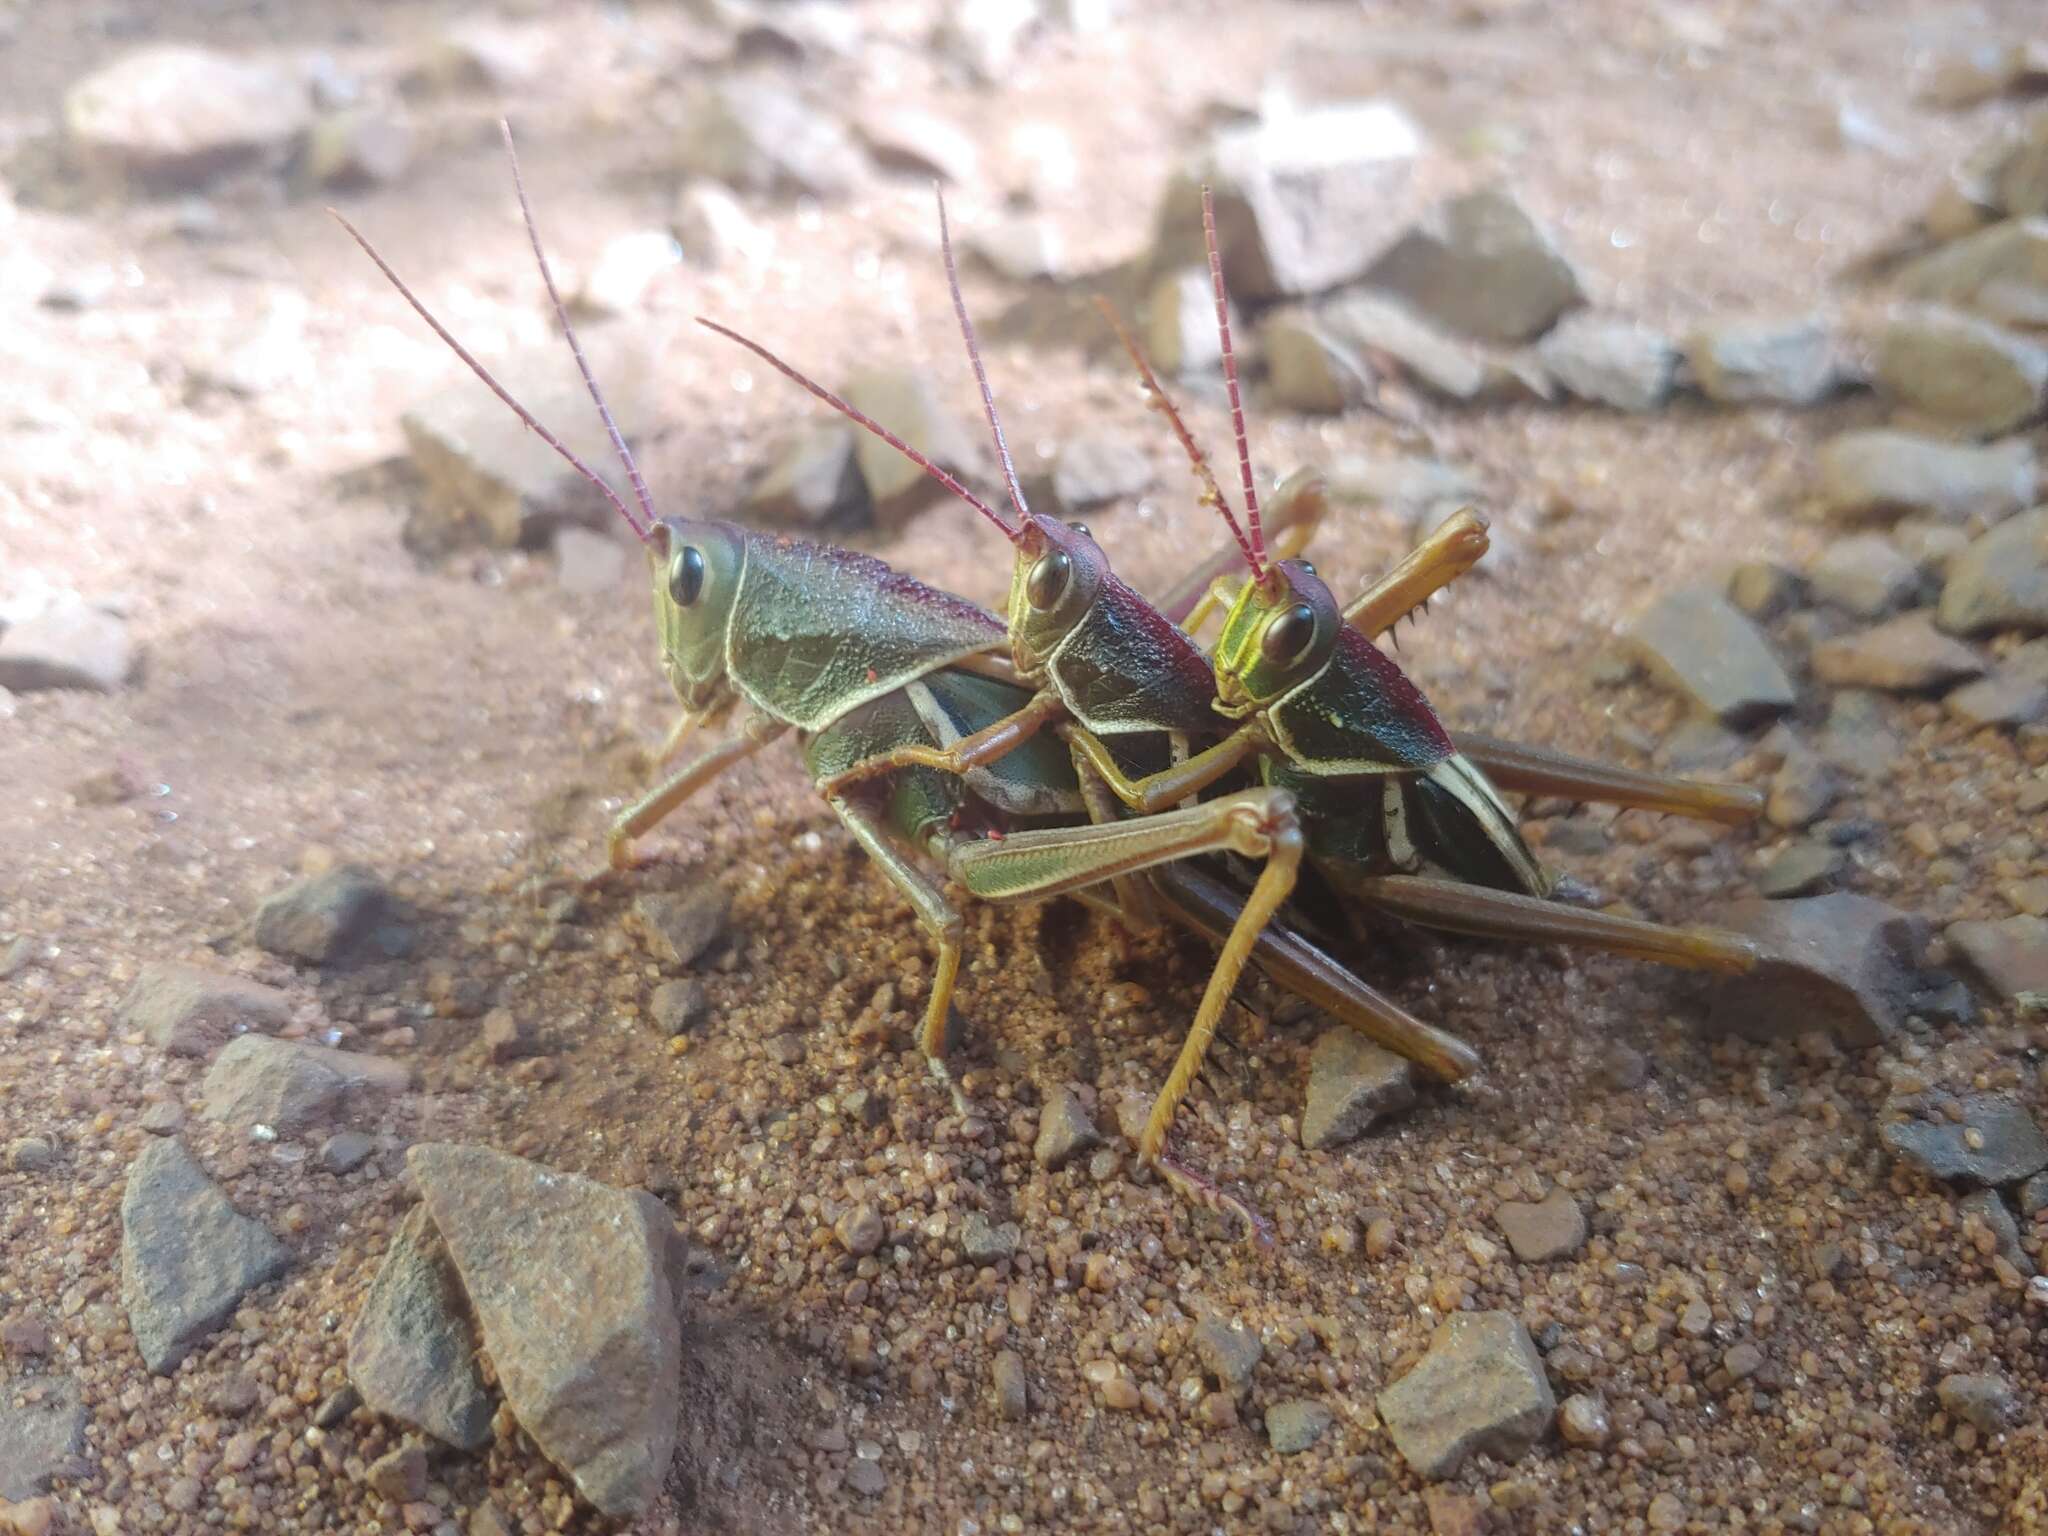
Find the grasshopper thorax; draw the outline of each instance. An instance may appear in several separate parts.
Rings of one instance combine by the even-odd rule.
[[[731,611],[739,590],[744,566],[744,543],[737,531],[723,525],[667,517],[654,524],[646,545],[664,671],[683,706],[697,712],[715,705],[728,691],[725,640]]]

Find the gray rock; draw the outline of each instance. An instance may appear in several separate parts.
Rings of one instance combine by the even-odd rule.
[[[2024,1277],[2035,1274],[2034,1263],[2021,1245],[2021,1234],[2013,1213],[1997,1190],[1984,1189],[1962,1197],[1956,1201],[1957,1213],[1967,1221],[1973,1219],[1982,1224],[1992,1235],[1995,1253],[2006,1260]]]
[[[1047,510],[1065,517],[1075,517],[1142,494],[1157,482],[1151,459],[1125,436],[1083,432],[1062,441],[1050,474],[1034,481],[1029,492],[1034,510]]]
[[[1968,1422],[1987,1435],[1997,1434],[2017,1423],[2020,1416],[2020,1401],[2009,1384],[2000,1375],[1959,1373],[1946,1376],[1936,1386],[1937,1397],[1943,1409],[1954,1418]]]
[[[1820,501],[1827,516],[1839,521],[1871,514],[1924,513],[1954,524],[1974,519],[1988,524],[2000,521],[2033,503],[2039,474],[2034,447],[2024,438],[2013,438],[1983,445],[1951,444],[1899,431],[1876,429],[1841,433],[1822,446],[1818,455]]]
[[[1823,814],[1838,796],[1841,787],[1836,770],[1826,759],[1795,739],[1786,748],[1783,759],[1771,782],[1765,809],[1766,818],[1774,825],[1787,830],[1799,830],[1809,825]]]
[[[1164,376],[1208,375],[1220,369],[1221,353],[1220,333],[1216,321],[1210,273],[1206,267],[1187,267],[1169,271],[1153,282],[1145,297],[1143,311],[1145,351],[1157,371]],[[1228,309],[1234,339],[1242,334],[1234,302]]]
[[[1301,1121],[1302,1146],[1322,1150],[1358,1139],[1381,1120],[1414,1104],[1416,1096],[1412,1063],[1340,1026],[1323,1031],[1312,1048],[1306,1104]]]
[[[390,954],[395,941],[393,903],[380,877],[367,867],[351,863],[301,880],[265,900],[255,917],[254,938],[259,947],[285,958],[315,964],[326,964],[350,958],[374,942]]]
[[[0,1384],[0,1502],[29,1500],[47,1489],[52,1478],[65,1470],[71,1459],[83,1452],[87,1412],[79,1383],[71,1377],[19,1377]]]
[[[1531,1448],[1550,1426],[1557,1407],[1538,1352],[1521,1322],[1508,1312],[1456,1312],[1439,1326],[1421,1363],[1377,1397],[1377,1408],[1403,1458],[1423,1478],[1434,1481],[1452,1476],[1469,1456],[1480,1453],[1511,1461]]]
[[[130,1166],[122,1202],[122,1300],[146,1367],[156,1374],[167,1374],[228,1319],[248,1292],[282,1274],[291,1260],[288,1251],[262,1224],[239,1213],[176,1139],[152,1141]]]
[[[961,1251],[964,1257],[974,1264],[992,1264],[1013,1256],[1021,1240],[1021,1230],[1016,1222],[992,1224],[984,1213],[975,1212],[968,1215],[962,1225],[960,1236]]]
[[[416,139],[410,122],[402,115],[386,109],[363,106],[324,115],[310,126],[298,172],[306,181],[321,187],[349,190],[393,183],[402,178],[412,163]]]
[[[164,1099],[152,1103],[138,1116],[137,1123],[141,1129],[152,1135],[167,1136],[175,1134],[183,1125],[185,1118],[184,1108],[174,1099]]]
[[[682,247],[672,232],[666,229],[646,229],[624,232],[607,241],[571,300],[578,315],[600,319],[627,317],[640,311],[649,290],[682,261]]]
[[[1674,386],[1680,353],[1668,338],[1637,323],[1618,316],[1583,311],[1563,317],[1537,344],[1537,358],[1568,395],[1586,402],[1632,412],[1654,411],[1667,401]]]
[[[1208,1317],[1196,1325],[1191,1337],[1192,1345],[1217,1389],[1241,1399],[1250,1390],[1254,1373],[1263,1356],[1263,1344],[1257,1333],[1238,1324]]]
[[[441,385],[401,416],[401,428],[424,493],[406,537],[415,547],[434,552],[472,542],[502,547],[541,545],[562,522],[601,526],[617,515],[601,495],[487,391],[473,386],[466,371],[460,382]],[[561,345],[552,342],[489,361],[501,383],[586,463],[608,463],[613,450],[574,367],[564,369]],[[653,407],[655,362],[651,343],[640,326],[616,324],[580,330],[580,339],[624,439],[636,446],[657,417]]]
[[[1921,578],[1917,566],[1883,537],[1865,533],[1840,539],[1831,544],[1808,572],[1808,583],[1815,597],[1863,618],[1880,618],[1906,605],[1918,594]]]
[[[1792,683],[1759,631],[1722,596],[1706,588],[1679,588],[1657,599],[1627,632],[1629,640],[1651,672],[1665,684],[1726,725],[1740,728],[1789,710],[1796,701]]]
[[[2048,506],[2042,506],[2009,520],[1980,537],[1952,561],[1938,606],[1941,627],[1954,633],[1975,634],[1997,629],[2048,630]]]
[[[1948,712],[1972,726],[2020,727],[2048,719],[2048,641],[2034,641],[1999,664],[1990,675],[1955,690],[1946,696],[1943,703]]]
[[[232,1036],[247,1030],[274,1031],[290,1021],[291,999],[281,990],[243,978],[180,962],[160,961],[146,964],[120,1005],[119,1018],[125,1028],[142,1032],[153,1045],[173,1055],[204,1058]]]
[[[410,1149],[408,1163],[467,1295],[508,1403],[521,1426],[601,1513],[620,1518],[640,1514],[657,1498],[674,1447],[682,1365],[679,1313],[670,1280],[679,1242],[671,1217],[652,1196],[618,1190],[481,1147],[426,1143]]]
[[[91,170],[161,186],[193,186],[219,174],[268,159],[280,160],[312,124],[312,102],[306,84],[287,73],[204,49],[162,45],[126,54],[74,84],[65,94],[61,111],[65,134],[75,154]]]
[[[1758,893],[1769,899],[1781,899],[1811,895],[1833,888],[1845,867],[1841,851],[1826,843],[1804,840],[1792,844],[1776,856],[1757,878]]]
[[[467,1304],[457,1275],[425,1205],[415,1206],[398,1229],[349,1336],[347,1370],[365,1405],[463,1451],[479,1449],[490,1442],[494,1401],[478,1365]]]
[[[1389,210],[1407,199],[1423,137],[1410,117],[1388,101],[1357,101],[1323,105],[1220,130],[1196,160],[1171,179],[1157,217],[1151,271],[1206,267],[1200,193],[1205,182],[1214,188],[1220,253],[1232,292],[1242,302],[1314,295],[1358,279],[1372,262],[1375,248],[1358,231],[1389,227]]]
[[[973,478],[981,463],[978,440],[944,402],[925,375],[908,369],[877,368],[856,375],[842,392],[845,399],[936,463],[956,474]],[[876,515],[885,518],[899,517],[948,494],[922,470],[883,441],[864,432],[857,437],[856,458]]]
[[[997,1411],[1003,1419],[1013,1422],[1022,1421],[1028,1415],[1028,1391],[1026,1374],[1022,1358],[1014,1350],[1004,1350],[998,1353],[993,1365],[992,1384]]]
[[[1887,1123],[1880,1128],[1880,1139],[1897,1157],[1936,1179],[1973,1187],[2002,1185],[2029,1177],[2048,1166],[2048,1140],[2024,1107],[2003,1099],[1976,1094],[1962,1099],[1962,1119],[1933,1121],[1910,1119]]]
[[[422,1500],[426,1496],[429,1470],[424,1448],[416,1444],[400,1445],[373,1461],[366,1470],[365,1480],[376,1493],[393,1504],[402,1505]]]
[[[556,565],[556,578],[565,591],[582,595],[598,596],[616,594],[625,582],[628,564],[628,552],[619,538],[608,532],[601,532],[578,526],[564,526],[555,530],[552,542]]]
[[[1585,1243],[1589,1231],[1584,1215],[1570,1192],[1559,1186],[1540,1202],[1503,1202],[1496,1211],[1496,1220],[1517,1257],[1525,1262],[1536,1263],[1567,1257],[1577,1252]]]
[[[1084,1105],[1071,1089],[1059,1087],[1048,1094],[1042,1107],[1039,1126],[1034,1146],[1034,1157],[1041,1168],[1056,1172],[1074,1158],[1099,1146],[1100,1137]]]
[[[737,75],[709,80],[692,90],[684,104],[682,128],[676,139],[677,169],[748,192],[837,197],[850,191],[864,173],[861,153],[841,122],[763,75]]]
[[[1971,648],[1936,629],[1932,610],[1913,610],[1875,627],[1823,642],[1812,653],[1812,668],[1817,679],[1833,685],[1880,689],[1889,692],[1918,692],[1936,690],[1982,675],[1986,664]]]
[[[50,1139],[43,1136],[32,1135],[15,1138],[8,1146],[8,1164],[15,1172],[38,1173],[46,1171],[55,1163],[56,1147]]]
[[[1727,589],[1729,600],[1746,616],[1760,621],[1771,620],[1795,606],[1803,599],[1804,583],[1795,573],[1769,561],[1750,561],[1739,564],[1730,572]]]
[[[672,1036],[687,1033],[708,1018],[710,1010],[709,996],[701,982],[690,977],[657,985],[651,999],[650,1006],[654,1022],[665,1033]]]
[[[1879,386],[1894,398],[1924,414],[1974,436],[1989,437],[2005,433],[2039,415],[2048,401],[2048,348],[1984,320],[1930,305],[1899,310],[1883,330],[1877,347],[1876,375]]]
[[[1900,740],[1886,722],[1881,696],[1868,690],[1842,688],[1829,701],[1829,713],[1815,745],[1830,765],[1860,779],[1878,779],[1892,768],[1902,749]]]
[[[1021,283],[1057,278],[1066,272],[1064,244],[1057,226],[1044,217],[1031,215],[1006,215],[968,229],[962,243],[967,256],[1009,282]]]
[[[1464,194],[1442,203],[1375,261],[1364,277],[1368,285],[1398,295],[1426,317],[1460,335],[1505,345],[1530,341],[1584,299],[1575,273],[1510,193],[1497,186]]]
[[[263,1125],[282,1135],[292,1135],[330,1121],[341,1113],[352,1098],[360,1105],[404,1091],[410,1077],[405,1066],[391,1060],[258,1035],[244,1035],[230,1042],[209,1069],[202,1085],[204,1116],[239,1129]]]
[[[1374,292],[1354,291],[1342,294],[1323,307],[1318,316],[1329,335],[1363,357],[1366,367],[1390,364],[1429,390],[1454,401],[1470,402],[1525,393],[1515,371],[1470,342],[1446,333],[1398,299]]]
[[[134,668],[135,650],[124,620],[68,594],[0,631],[0,687],[20,693],[54,688],[114,692],[125,682]]]
[[[972,186],[980,180],[980,158],[973,136],[955,121],[918,108],[891,101],[864,111],[854,128],[876,165],[885,170],[905,172],[927,182],[936,179],[958,186]]]
[[[867,507],[867,493],[856,455],[857,428],[839,420],[805,426],[779,447],[747,496],[746,506],[751,520],[813,529],[834,522],[862,521]]]
[[[1840,388],[1842,377],[1834,342],[1826,327],[1814,319],[1778,321],[1741,321],[1712,324],[1695,331],[1685,342],[1686,357],[1702,392],[1716,402],[1735,405],[1758,404],[1805,406],[1819,402]]]
[[[1310,1448],[1324,1436],[1334,1420],[1333,1411],[1323,1403],[1312,1399],[1292,1399],[1271,1405],[1265,1413],[1265,1425],[1270,1446],[1276,1453],[1284,1455],[1297,1454]]]
[[[1338,414],[1367,402],[1374,392],[1371,371],[1354,350],[1309,316],[1297,311],[1280,311],[1266,318],[1259,327],[1260,351],[1267,368],[1269,389],[1275,401],[1283,407],[1312,414]]]
[[[2048,109],[2037,108],[1995,149],[1984,170],[1995,181],[1995,204],[2007,214],[2020,217],[2048,214]]]
[[[2025,912],[1997,921],[1970,921],[1955,923],[1945,930],[1945,939],[1969,973],[1994,995],[2009,1002],[2028,992],[2048,992],[2048,920]]]
[[[671,216],[671,227],[685,259],[702,268],[715,268],[730,262],[757,257],[769,248],[770,239],[727,188],[715,182],[692,180],[680,187]]]
[[[2020,1182],[2016,1193],[2020,1218],[2031,1222],[2043,1211],[2048,1209],[2048,1174],[2036,1174]]]
[[[1908,296],[1970,310],[1998,323],[2023,328],[2048,328],[2048,217],[2007,220],[1942,246],[1906,266],[1894,278],[1898,289]]]
[[[1474,472],[1436,460],[1414,457],[1370,458],[1346,455],[1334,461],[1329,472],[1329,494],[1334,500],[1366,503],[1394,510],[1405,522],[1440,521],[1443,516],[1481,500],[1485,490]]]
[[[684,893],[660,892],[642,894],[634,903],[634,913],[649,952],[664,965],[685,968],[693,965],[725,936],[730,921],[731,897],[721,885],[705,882]]]
[[[1710,920],[1754,940],[1762,953],[1759,965],[1750,974],[1717,981],[1706,1023],[1708,1032],[1764,1040],[1789,1038],[1821,1030],[1853,1046],[1875,1045],[1901,1028],[1922,986],[1920,962],[1931,930],[1925,920],[1861,895],[1835,893],[1796,900],[1745,899],[1716,911]]]
[[[367,1134],[355,1131],[343,1131],[328,1137],[319,1150],[319,1163],[330,1173],[339,1176],[352,1172],[366,1162],[375,1149],[375,1140]]]

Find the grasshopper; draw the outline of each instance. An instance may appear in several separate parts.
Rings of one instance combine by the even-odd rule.
[[[1404,672],[1372,642],[1378,633],[1474,563],[1484,551],[1484,524],[1469,514],[1457,515],[1385,580],[1344,608],[1302,558],[1273,559],[1266,549],[1229,330],[1211,198],[1204,192],[1204,216],[1246,517],[1240,522],[1148,366],[1138,358],[1148,389],[1174,422],[1211,504],[1224,519],[1250,575],[1230,600],[1214,653],[1215,708],[1253,742],[1261,780],[1293,792],[1308,841],[1307,860],[1344,899],[1420,924],[1485,937],[1576,943],[1676,966],[1740,972],[1756,963],[1755,946],[1738,935],[1706,929],[1680,929],[1558,903],[1555,881],[1523,843],[1515,818],[1480,764],[1494,764],[1509,787],[1738,821],[1756,814],[1754,792],[1628,773],[1509,743],[1474,737],[1463,751]],[[1321,481],[1299,473],[1282,487],[1291,530],[1312,526],[1321,516]],[[1213,585],[1186,606],[1192,624],[1218,591]]]

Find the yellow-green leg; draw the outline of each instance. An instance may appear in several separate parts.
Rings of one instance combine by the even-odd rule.
[[[786,724],[756,715],[745,721],[737,735],[696,757],[622,813],[610,826],[607,838],[608,861],[613,871],[630,868],[632,840],[646,833],[701,788],[736,763],[756,753],[787,730]],[[689,733],[692,717],[685,717],[670,737],[673,744]]]
[[[1469,507],[1455,513],[1436,528],[1392,570],[1371,585],[1343,609],[1346,621],[1369,638],[1376,638],[1447,585],[1470,570],[1485,554],[1491,544],[1487,522]]]

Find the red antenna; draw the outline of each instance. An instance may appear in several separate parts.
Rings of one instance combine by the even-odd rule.
[[[1227,298],[1217,237],[1212,189],[1205,184],[1202,190],[1203,221],[1221,342],[1222,359],[1232,416],[1244,495],[1250,542],[1253,549],[1255,571],[1263,564],[1263,545],[1261,521],[1247,439],[1227,310]]]
[[[1261,562],[1226,499],[1205,454],[1175,406],[1162,387],[1146,355],[1112,303],[1105,296],[1097,295],[1095,301],[1139,371],[1153,405],[1166,415],[1204,489],[1199,500],[1221,513],[1245,557],[1256,581],[1264,578]]]
[[[955,495],[973,507],[1014,543],[1022,536],[997,513],[947,472],[886,428],[755,341],[715,321],[699,316],[696,323],[747,348],[776,370],[895,449]]]
[[[335,208],[327,210],[362,249],[421,319],[524,424],[605,496],[643,543],[649,539],[656,516],[649,494],[603,400],[559,302],[521,186],[519,194],[530,236],[550,293],[581,370],[628,471],[646,521],[642,522],[606,481],[535,418],[433,314],[360,231]],[[516,154],[512,159],[516,186],[519,180]],[[510,132],[506,126],[506,147],[511,148]]]
[[[939,215],[942,251],[953,306],[958,319],[991,429],[1009,497],[1023,522],[1028,523],[1032,516],[1025,502],[979,351],[974,330],[963,300],[951,243],[942,189],[935,180],[934,189]]]

